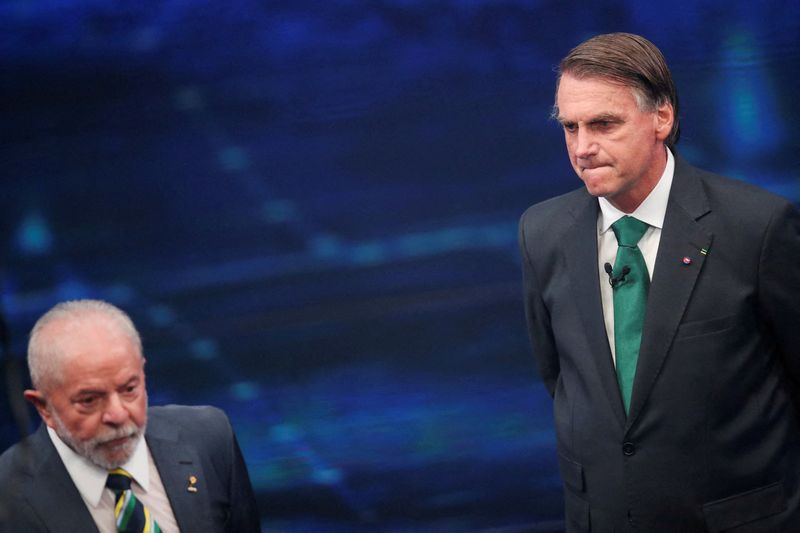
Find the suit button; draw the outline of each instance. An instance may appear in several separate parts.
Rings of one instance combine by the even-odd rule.
[[[635,454],[636,450],[635,446],[633,443],[629,442],[625,442],[622,446],[622,450],[624,455],[628,456],[632,456]]]

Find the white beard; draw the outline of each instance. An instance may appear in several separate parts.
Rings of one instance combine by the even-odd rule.
[[[132,422],[115,429],[110,429],[90,439],[82,441],[75,438],[66,427],[53,409],[50,413],[55,423],[55,431],[59,438],[74,451],[94,464],[106,470],[110,470],[123,464],[130,459],[146,429],[146,422],[140,427]],[[102,444],[125,437],[130,437],[125,443],[112,449]]]

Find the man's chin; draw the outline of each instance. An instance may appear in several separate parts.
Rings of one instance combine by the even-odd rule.
[[[113,469],[125,463],[131,458],[146,430],[146,418],[140,427],[131,421],[123,426],[112,429],[108,428],[101,435],[97,435],[91,439],[81,440],[74,437],[57,414],[52,410],[55,432],[64,443],[79,455],[95,465],[105,469]]]
[[[612,191],[602,183],[596,183],[585,181],[584,183],[587,190],[589,194],[595,197],[606,197],[610,195]]]
[[[620,184],[609,171],[607,167],[606,168],[586,169],[580,176],[588,193],[595,197],[600,197],[611,198],[621,192],[619,188]]]
[[[133,431],[126,435],[101,441],[79,441],[75,439],[67,432],[61,433],[57,432],[61,439],[74,451],[95,465],[107,470],[115,468],[125,463],[131,458],[142,435],[143,431]]]
[[[128,461],[132,457],[137,445],[141,434],[138,433],[124,437],[119,438],[96,444],[87,454],[87,459],[103,468],[110,469],[118,467]]]
[[[103,453],[91,454],[86,458],[94,464],[106,470],[111,470],[125,464],[131,457],[133,453],[123,453],[117,452],[115,453]]]

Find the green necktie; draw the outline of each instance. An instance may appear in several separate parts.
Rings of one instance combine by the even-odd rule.
[[[638,246],[639,241],[649,226],[645,223],[629,216],[624,216],[612,225],[612,229],[617,239],[618,249],[613,269],[617,281],[613,285],[614,329],[616,365],[617,376],[626,414],[629,410],[631,397],[641,340],[648,290],[650,282],[648,271],[644,258]]]
[[[136,497],[130,488],[132,479],[128,472],[120,468],[115,468],[109,472],[105,485],[115,493],[115,515],[117,528],[120,533],[161,533],[161,530],[153,518],[149,510]]]

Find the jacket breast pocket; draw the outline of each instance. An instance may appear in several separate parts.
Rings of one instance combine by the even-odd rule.
[[[707,503],[703,507],[703,513],[708,527],[711,532],[720,532],[783,512],[787,509],[787,501],[782,481],[779,481],[759,488]]]
[[[737,315],[730,315],[722,317],[706,320],[702,320],[686,322],[679,325],[676,335],[676,340],[682,340],[688,338],[720,333],[724,332],[732,328],[736,323]]]

